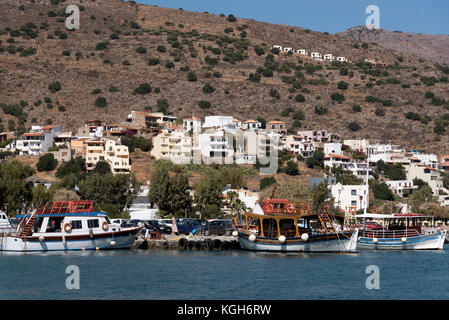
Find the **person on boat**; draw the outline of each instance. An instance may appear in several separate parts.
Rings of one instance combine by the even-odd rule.
[[[176,234],[177,232],[178,234],[177,222],[176,224],[176,220],[173,216],[172,221],[172,232]]]

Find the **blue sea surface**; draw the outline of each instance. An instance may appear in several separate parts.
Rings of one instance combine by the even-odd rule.
[[[0,299],[196,299],[280,299],[284,300],[309,299],[449,299],[449,250],[437,251],[361,251],[355,254],[293,254],[261,253],[241,251],[168,251],[121,250],[117,251],[97,251],[30,253],[0,253]],[[65,269],[70,265],[78,266],[80,273],[80,289],[70,290],[66,287],[67,274]],[[367,290],[366,283],[369,276],[366,271],[371,264],[379,267],[380,289]]]

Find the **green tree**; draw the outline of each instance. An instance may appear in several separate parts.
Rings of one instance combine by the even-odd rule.
[[[391,201],[394,200],[394,196],[391,190],[389,189],[387,184],[383,182],[384,183],[374,183],[372,184],[372,188],[374,196],[376,199],[385,200]]]
[[[294,161],[291,160],[287,162],[287,166],[282,171],[288,175],[295,176],[299,174],[299,171],[297,163]]]
[[[419,212],[421,211],[421,207],[424,203],[433,201],[433,197],[431,188],[427,185],[423,185],[420,189],[414,191],[412,195],[410,196],[409,203],[412,211]]]
[[[169,192],[170,186],[170,179],[169,175],[168,170],[165,166],[155,167],[155,172],[151,179],[149,194],[148,196],[150,203],[158,205],[159,210],[168,212],[170,209],[170,196]]]
[[[186,175],[182,173],[178,173],[178,174],[171,178],[169,182],[169,191],[168,191],[170,198],[169,204],[170,208],[170,212],[176,217],[184,217],[192,212],[192,199],[188,191],[189,188],[188,179]]]
[[[197,206],[201,213],[203,218],[207,218],[216,216],[219,212],[219,207],[220,209],[222,191],[224,186],[221,180],[218,175],[213,174],[203,178],[200,183],[197,187],[195,191],[195,196],[194,196]]]
[[[37,170],[41,172],[44,171],[50,171],[54,170],[57,166],[58,162],[54,157],[54,155],[50,153],[49,153],[42,156],[41,155],[37,164],[36,163]]]
[[[312,157],[307,158],[306,163],[309,168],[319,167],[323,167],[324,163],[324,155],[323,151],[319,150],[315,152]]]
[[[28,166],[23,166],[18,160],[13,160],[13,161],[0,164],[0,208],[5,209],[10,214],[15,214],[19,212],[22,212],[28,208],[32,200],[32,192],[31,185],[25,181],[26,179],[34,174],[34,170]]]
[[[272,176],[270,177],[265,177],[260,180],[260,190],[262,190],[276,183],[276,179]]]
[[[102,160],[102,161],[97,162],[94,168],[93,173],[93,174],[97,174],[104,175],[111,172],[111,168],[109,163],[106,161]]]

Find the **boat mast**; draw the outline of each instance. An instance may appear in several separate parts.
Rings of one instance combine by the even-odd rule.
[[[369,187],[368,183],[369,165],[369,155],[370,149],[369,140],[367,140],[367,153],[366,172],[365,182],[366,186],[366,192],[364,209],[363,228],[364,230],[366,227],[366,217],[369,199]]]

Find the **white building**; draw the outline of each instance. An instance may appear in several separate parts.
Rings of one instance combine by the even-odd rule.
[[[351,149],[356,151],[365,153],[366,155],[369,145],[369,140],[365,139],[356,139],[354,140],[344,140],[344,145],[346,145]]]
[[[238,199],[244,203],[247,208],[248,209],[252,211],[256,206],[256,205],[259,201],[259,193],[257,192],[250,191],[246,189],[225,189],[222,193],[225,199],[227,199],[227,196],[228,192],[233,192],[237,193],[237,195]]]
[[[354,175],[359,178],[365,178],[367,173],[367,162],[357,162],[348,157],[343,155],[334,154],[330,154],[325,156],[323,162],[325,167],[334,168],[340,168]],[[374,169],[370,168],[368,170],[368,175]]]
[[[175,163],[188,163],[192,160],[193,144],[193,139],[190,135],[186,130],[180,128],[176,128],[172,129],[164,128],[160,134],[153,138],[153,147],[150,154],[157,159],[162,159],[169,160]]]
[[[292,49],[294,48],[288,47],[284,47],[283,51],[284,53],[288,53],[292,52],[292,54],[294,50]]]
[[[331,194],[334,199],[334,205],[342,210],[346,213],[350,213],[351,208],[355,208],[357,211],[363,209],[367,204],[367,185],[343,185],[340,183],[338,183],[330,186]]]
[[[334,57],[332,54],[325,54],[323,58],[325,61],[333,62],[335,58]]]
[[[203,158],[210,158],[221,159],[225,164],[228,161],[233,162],[234,153],[232,135],[226,134],[224,130],[219,130],[212,132],[205,132],[199,135],[199,149]]]
[[[411,194],[414,190],[418,188],[417,186],[414,186],[413,180],[397,180],[393,181],[385,181],[390,190],[394,192],[395,194],[400,196],[404,196],[404,192]]]
[[[193,116],[190,118],[184,118],[183,121],[183,128],[188,131],[193,131],[191,132],[197,133],[201,132],[201,120],[199,117]]]
[[[262,124],[258,121],[254,120],[247,120],[242,124],[242,128],[246,130],[258,130],[262,128]]]
[[[436,169],[438,169],[440,163],[437,156],[433,154],[414,153],[410,158],[410,162],[412,165],[415,164],[420,164]]]
[[[280,53],[281,52],[283,51],[283,47],[279,45],[275,45],[270,49],[278,49]]]
[[[294,135],[289,135],[285,137],[285,139],[283,149],[296,155],[300,155],[305,158],[311,157],[314,153],[315,152],[315,148],[314,144],[310,141],[306,141],[302,136]]]
[[[342,144],[340,143],[324,143],[324,150],[323,150],[325,155],[335,154],[336,155],[343,155],[342,146]]]
[[[322,60],[322,55],[320,53],[316,52],[312,52],[311,54],[311,58],[317,60],[322,61],[323,59]]]
[[[298,54],[304,55],[308,55],[308,52],[304,49],[300,49],[296,51]]]
[[[231,116],[206,116],[204,122],[202,126],[205,129],[213,129],[218,130],[235,131],[237,128],[235,121],[234,123],[234,118]]]
[[[347,62],[348,61],[345,57],[341,56],[340,56],[336,58],[337,61],[342,62]]]
[[[47,126],[32,126],[30,132],[22,134],[16,141],[16,149],[20,155],[38,155],[43,152],[47,152],[49,148],[53,145],[55,136],[61,133],[61,125],[49,125]]]

